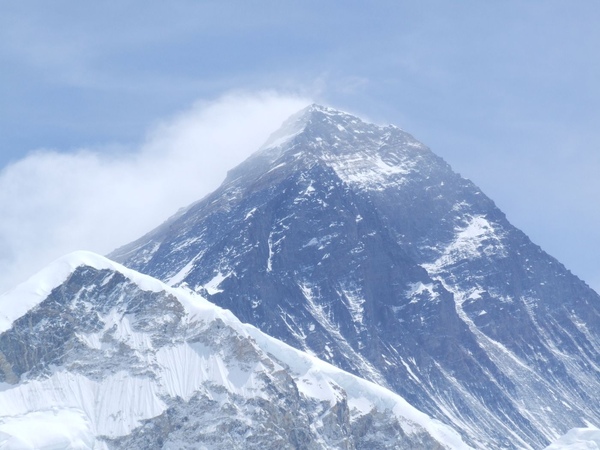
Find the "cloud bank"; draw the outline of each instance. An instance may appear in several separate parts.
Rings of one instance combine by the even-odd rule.
[[[218,187],[229,170],[255,151],[286,118],[309,103],[307,99],[270,92],[255,93],[232,93],[212,102],[198,101],[188,111],[154,126],[137,148],[126,148],[113,145],[66,153],[54,150],[38,150],[0,171],[0,209],[2,216],[0,223],[0,293],[15,286],[56,258],[75,250],[89,250],[104,254],[139,237],[166,219],[180,208],[197,200]]]

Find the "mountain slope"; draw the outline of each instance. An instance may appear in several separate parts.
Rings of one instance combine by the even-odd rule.
[[[191,292],[168,287],[157,280],[125,268],[97,255],[80,251],[58,261],[26,283],[0,297],[0,448],[156,449],[161,448],[231,448],[304,449],[467,448],[456,432],[418,411],[394,393],[342,371],[273,339]]]
[[[291,117],[256,154],[230,172],[219,190],[190,206],[139,240],[112,253],[112,258],[173,285],[186,286],[235,313],[239,318],[292,345],[397,392],[420,409],[461,430],[466,440],[483,448],[540,448],[573,427],[600,422],[600,406],[592,393],[600,390],[600,301],[599,296],[510,224],[491,200],[410,135],[393,126],[379,127],[338,111],[314,105]]]

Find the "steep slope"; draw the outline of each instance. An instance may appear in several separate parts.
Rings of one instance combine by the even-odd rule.
[[[483,448],[540,448],[573,427],[600,422],[600,406],[592,394],[600,389],[600,297],[511,225],[490,199],[410,135],[393,126],[379,127],[338,111],[314,105],[291,117],[256,154],[231,171],[219,190],[178,213],[164,225],[110,256],[126,265],[175,285],[186,286],[235,313],[239,318],[292,345],[397,392],[421,410],[460,429],[466,440]]]
[[[56,262],[27,283],[0,297],[0,448],[145,449],[173,448],[238,449],[308,449],[467,448],[456,432],[413,408],[397,395],[292,348],[237,320],[232,314],[183,289],[173,289],[152,278],[142,275],[94,254],[78,252]]]

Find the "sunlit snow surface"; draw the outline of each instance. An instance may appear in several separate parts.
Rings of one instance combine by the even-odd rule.
[[[547,450],[596,450],[600,449],[600,430],[594,427],[590,427],[586,428],[576,428],[571,430],[566,434],[545,449]]]
[[[93,449],[95,439],[90,427],[89,419],[79,410],[63,408],[54,408],[50,409],[32,412],[21,415],[0,417],[0,448],[15,450],[19,449],[54,450],[64,449],[73,450]]]
[[[159,415],[167,409],[165,402],[172,397],[185,401],[208,384],[221,386],[229,392],[245,397],[269,397],[262,389],[261,373],[282,370],[281,364],[286,366],[302,394],[315,400],[336,403],[344,391],[354,417],[367,414],[374,408],[392,411],[407,434],[426,431],[447,448],[468,448],[453,430],[413,408],[401,397],[381,387],[347,373],[264,334],[252,326],[242,324],[229,312],[182,288],[171,288],[152,278],[135,272],[92,253],[77,252],[60,259],[22,285],[0,297],[1,331],[10,329],[14,321],[44,301],[53,289],[63,284],[78,267],[118,272],[142,290],[174,296],[184,309],[185,335],[197,336],[192,343],[184,338],[159,346],[151,335],[135,329],[130,322],[131,316],[114,309],[100,318],[104,325],[102,330],[76,337],[92,351],[109,352],[106,335],[134,351],[138,358],[147,362],[146,372],[132,373],[126,368],[120,368],[107,375],[90,378],[84,374],[64,367],[55,367],[50,375],[30,379],[26,377],[17,384],[0,383],[0,449],[66,449],[107,448],[102,437],[115,438],[127,435],[143,421]],[[222,323],[231,331],[235,342],[244,341],[261,357],[250,364],[243,364],[198,338],[203,331],[214,336],[214,326]],[[113,275],[107,275],[104,282],[108,283]]]

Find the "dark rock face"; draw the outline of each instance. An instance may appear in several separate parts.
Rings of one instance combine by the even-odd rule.
[[[473,444],[487,448],[540,447],[572,427],[600,422],[600,403],[595,396],[600,388],[600,297],[513,226],[489,198],[411,136],[394,127],[378,127],[334,110],[313,106],[291,118],[264,148],[232,171],[220,189],[179,213],[159,228],[109,256],[115,260],[174,285],[186,285],[265,332],[351,372],[391,388],[421,410],[457,428]]]

